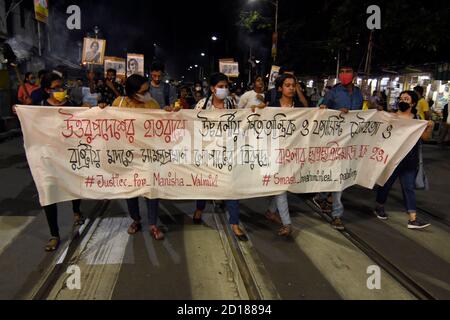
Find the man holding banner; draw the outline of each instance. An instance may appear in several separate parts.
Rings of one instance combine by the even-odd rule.
[[[338,110],[344,113],[348,113],[351,110],[362,110],[363,104],[363,98],[360,89],[353,84],[356,75],[352,67],[344,66],[340,69],[339,77],[340,83],[326,94],[320,108],[323,109],[329,109]],[[335,192],[331,194],[332,196],[332,208],[331,215],[333,219],[332,224],[333,227],[338,230],[345,230],[341,219],[344,213],[344,207],[341,200],[342,196],[342,192]],[[313,203],[322,210],[327,207],[327,203],[328,193],[321,193],[313,198]]]

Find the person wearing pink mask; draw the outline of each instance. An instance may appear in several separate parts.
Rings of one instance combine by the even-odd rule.
[[[320,108],[324,109],[328,109],[339,110],[345,113],[349,111],[356,110],[361,110],[363,105],[363,97],[359,88],[354,85],[354,80],[356,75],[352,67],[346,67],[341,67],[339,73],[339,79],[340,83],[330,90],[325,96]]]
[[[339,76],[340,83],[327,92],[320,107],[322,109],[328,109],[339,110],[344,113],[355,110],[362,110],[363,104],[363,97],[359,88],[354,85],[354,80],[356,75],[353,68],[349,66],[340,67]],[[327,200],[329,193],[321,193],[315,196],[312,201],[316,207],[326,213],[331,211],[332,221],[332,227],[338,230],[343,230],[345,229],[341,219],[344,213],[344,207],[341,200],[342,196],[342,192],[331,193],[332,199],[332,210],[328,209],[330,205]]]

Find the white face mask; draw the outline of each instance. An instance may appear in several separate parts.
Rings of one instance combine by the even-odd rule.
[[[148,92],[147,91],[144,95],[140,94],[136,94],[136,99],[140,101],[145,103],[151,101],[152,99],[152,97],[150,93]]]
[[[229,93],[228,89],[223,88],[220,88],[216,89],[216,91],[215,96],[220,100],[224,100],[228,97]]]
[[[196,89],[194,90],[198,91],[202,91],[203,88],[199,86],[198,86],[194,88]]]

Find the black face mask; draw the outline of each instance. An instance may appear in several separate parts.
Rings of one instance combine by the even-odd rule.
[[[400,111],[404,112],[411,108],[410,104],[409,104],[405,102],[399,102],[398,107]]]

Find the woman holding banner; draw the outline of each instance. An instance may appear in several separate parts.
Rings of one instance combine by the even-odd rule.
[[[416,218],[416,197],[415,193],[416,179],[418,172],[419,163],[421,156],[422,140],[428,140],[431,136],[433,126],[433,122],[429,120],[427,129],[423,134],[421,139],[400,163],[383,187],[378,187],[376,199],[377,204],[374,213],[379,219],[386,220],[388,219],[384,206],[387,200],[390,191],[395,181],[399,178],[400,180],[406,210],[409,215],[409,220],[407,225],[408,229],[423,229],[431,225]],[[414,91],[405,91],[400,94],[397,116],[401,119],[417,119],[415,108],[419,99],[417,95]]]
[[[285,192],[272,198],[268,210],[266,214],[266,218],[271,221],[282,225],[277,234],[286,237],[292,235],[292,224],[289,211],[288,197],[287,192]],[[287,108],[302,107],[302,105],[295,101],[297,79],[291,74],[285,73],[277,78],[275,84],[275,89],[281,94],[281,98],[274,103],[273,107]],[[253,112],[255,112],[256,107],[252,107]]]
[[[217,73],[210,76],[210,92],[207,98],[205,98],[199,101],[195,109],[198,110],[204,110],[208,111],[222,109],[235,109],[235,106],[232,100],[229,96],[228,83],[228,77],[222,73]],[[226,200],[225,203],[229,212],[230,217],[229,222],[236,237],[239,241],[248,241],[248,238],[240,228],[239,223],[240,209],[238,200]],[[206,207],[206,201],[200,199],[196,204],[196,210],[193,217],[193,222],[196,224],[202,224],[202,214]]]
[[[113,107],[128,108],[140,108],[160,110],[159,104],[152,98],[146,95],[149,89],[149,83],[145,77],[135,74],[127,78],[125,89],[127,96],[117,98],[112,105]],[[149,230],[152,237],[156,240],[164,240],[164,233],[157,227],[157,223],[159,212],[159,199],[146,199],[148,220],[149,222]],[[128,232],[131,236],[142,230],[141,217],[139,211],[139,198],[134,198],[132,199],[127,199],[127,204],[130,216],[133,220],[133,223],[128,227]]]
[[[44,99],[42,102],[42,106],[51,106],[55,107],[68,106],[73,106],[73,103],[67,98],[67,92],[62,88],[63,84],[63,79],[58,75],[54,73],[49,73],[44,76],[41,83],[41,87],[44,94]],[[45,212],[51,235],[51,237],[44,249],[48,252],[56,251],[60,244],[60,238],[58,222],[58,208],[56,203],[51,205],[46,206],[43,208]],[[80,209],[81,200],[73,200],[72,203],[74,218],[74,227],[83,225],[85,221]]]

